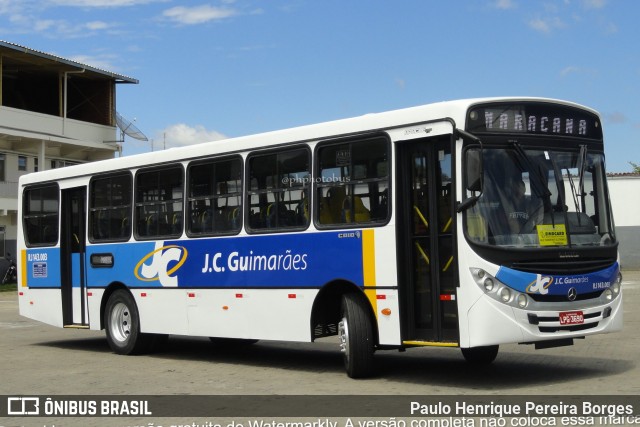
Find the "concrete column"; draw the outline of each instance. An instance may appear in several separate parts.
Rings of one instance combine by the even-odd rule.
[[[46,164],[45,157],[46,142],[45,140],[41,140],[41,145],[38,158],[39,167],[39,171],[43,171],[49,169]]]

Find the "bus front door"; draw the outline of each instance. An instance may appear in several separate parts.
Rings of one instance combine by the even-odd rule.
[[[456,293],[456,268],[454,232],[452,162],[452,140],[450,135],[397,143],[397,197],[399,257],[398,261],[403,325],[403,340],[405,344],[455,346],[458,342],[458,327]]]
[[[62,190],[61,255],[61,275],[63,320],[65,327],[75,327],[84,328],[89,326],[88,317],[85,266],[85,249],[86,223],[85,219],[86,211],[86,186]]]

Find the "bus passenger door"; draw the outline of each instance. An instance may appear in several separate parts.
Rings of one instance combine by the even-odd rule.
[[[65,327],[88,327],[88,320],[85,266],[86,207],[86,187],[75,188],[62,190],[61,257],[61,276],[63,321]]]
[[[452,139],[450,135],[397,143],[397,196],[398,270],[402,307],[403,341],[408,344],[456,345],[458,341],[458,326],[456,292],[456,268],[453,206],[454,201],[452,171]]]

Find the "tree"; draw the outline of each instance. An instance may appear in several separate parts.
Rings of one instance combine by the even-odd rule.
[[[635,173],[640,173],[640,165],[633,162],[629,162],[630,165],[632,166],[633,170],[632,172]]]

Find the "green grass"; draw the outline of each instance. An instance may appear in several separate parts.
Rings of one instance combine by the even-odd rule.
[[[15,283],[10,283],[8,284],[0,284],[0,292],[4,292],[17,291],[17,284]]]

